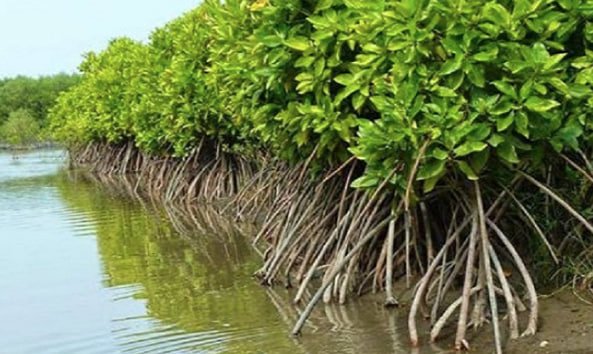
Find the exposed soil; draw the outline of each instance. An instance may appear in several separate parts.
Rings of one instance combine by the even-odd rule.
[[[516,340],[509,340],[506,326],[501,326],[505,343],[504,353],[515,354],[525,354],[529,353],[542,354],[593,354],[593,305],[583,301],[573,294],[571,288],[556,293],[552,296],[541,296],[539,300],[540,310],[538,331],[534,336],[522,337]],[[454,353],[453,345],[456,321],[451,322],[443,331],[435,344],[429,344],[426,335],[430,330],[427,321],[420,321],[421,344],[419,348],[410,350],[413,354]],[[488,323],[478,330],[468,329],[467,336],[470,347],[469,353],[489,354],[494,352],[494,345],[492,335],[492,327]],[[399,329],[406,329],[407,311],[403,311],[399,316]],[[525,312],[520,315],[520,328],[525,329],[527,313]],[[408,343],[407,331],[403,330],[400,334],[402,343]],[[593,296],[582,294],[582,298],[593,303]],[[408,291],[403,291],[403,303],[407,302]],[[501,316],[501,321],[505,322],[504,316]]]
[[[540,326],[536,335],[509,342],[506,352],[511,353],[569,354],[593,354],[593,306],[584,302],[573,295],[571,291],[567,290],[548,298],[540,298]]]

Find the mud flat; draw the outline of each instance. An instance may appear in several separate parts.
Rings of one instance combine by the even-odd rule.
[[[533,336],[519,339],[508,344],[507,353],[515,354],[524,353],[559,354],[559,353],[584,354],[593,353],[593,305],[585,302],[577,297],[569,290],[565,290],[550,297],[540,299],[541,313],[540,327],[537,333]],[[590,297],[584,301],[590,301]]]

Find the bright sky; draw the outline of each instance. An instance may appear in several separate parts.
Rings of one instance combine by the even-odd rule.
[[[153,29],[162,25],[199,4],[200,0],[0,0],[0,78],[21,74],[33,76],[75,71],[82,58],[82,54],[91,50],[101,50],[113,37],[126,36],[140,40],[146,40]]]

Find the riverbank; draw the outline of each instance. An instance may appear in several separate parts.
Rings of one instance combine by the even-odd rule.
[[[338,276],[328,278],[328,270],[337,266],[357,243],[354,239],[342,246],[333,238],[340,221],[327,224],[327,214],[344,203],[344,193],[348,194],[351,201],[361,200],[365,195],[354,196],[347,193],[338,184],[328,188],[338,195],[336,199],[330,194],[322,194],[302,177],[304,168],[289,169],[281,165],[266,166],[264,159],[257,164],[251,164],[212,148],[194,152],[187,159],[160,158],[139,153],[131,144],[118,146],[92,144],[72,154],[73,164],[90,170],[96,175],[116,180],[131,177],[126,187],[131,194],[149,196],[159,203],[179,205],[181,209],[190,209],[205,203],[213,207],[215,215],[225,215],[251,227],[249,234],[265,265],[256,273],[262,283],[266,285],[281,284],[288,287],[297,286],[292,298],[310,302],[312,294],[305,295],[321,281],[326,284],[328,279],[338,279],[343,282],[322,293],[324,302],[344,302],[353,295],[381,291],[386,283],[385,253],[377,246],[389,241],[385,236],[379,237],[359,254],[368,255],[375,254],[377,267],[366,268],[368,273],[364,273],[365,265],[350,262],[349,272],[339,269]],[[532,294],[512,290],[517,308],[517,324],[522,328],[529,328],[547,315],[543,311]],[[443,327],[437,343],[445,347],[454,340],[451,323]],[[425,344],[434,333],[423,320],[418,323],[419,333]],[[485,337],[476,337],[469,331],[467,337],[470,347],[478,346],[491,335],[481,332]],[[393,290],[406,313],[414,308],[413,299],[405,300],[399,296],[403,291]],[[458,271],[447,275],[447,288],[454,292],[458,290],[452,281],[459,281]],[[527,273],[516,270],[508,281],[514,284]],[[515,342],[507,340],[514,335],[504,330],[501,338],[513,349]],[[455,298],[442,298],[442,309],[455,304]],[[316,244],[316,234],[330,239],[326,244]],[[516,342],[530,349],[535,343],[521,339]],[[302,223],[310,215],[319,217],[319,221]],[[501,324],[509,319],[503,311],[499,318]],[[429,291],[434,296],[437,283],[433,281]],[[330,204],[327,211],[311,208]],[[400,260],[404,254],[401,249],[393,257]],[[406,281],[405,273],[399,273],[400,284]],[[336,177],[336,173],[330,172],[322,180]],[[430,318],[427,309],[421,308],[421,314]],[[286,251],[289,256],[284,261],[279,256]],[[217,218],[207,216],[203,219],[211,222]],[[492,320],[484,316],[483,325]],[[296,204],[288,203],[295,198],[300,202]],[[505,268],[509,266],[508,261],[503,260]],[[313,229],[312,238],[307,233]],[[373,209],[380,210],[380,204]],[[555,337],[548,336],[556,343]],[[343,168],[348,176],[348,168]],[[541,324],[536,328],[545,328]]]
[[[346,305],[328,304],[317,308],[310,321],[311,330],[297,341],[312,353],[333,352],[317,341],[324,340],[323,332],[340,339],[338,352],[359,352],[363,350],[368,353],[402,352],[419,353],[453,353],[450,345],[454,338],[454,325],[444,329],[442,338],[435,344],[425,344],[417,349],[408,349],[407,314],[412,298],[412,291],[405,288],[405,282],[395,283],[395,292],[400,296],[401,306],[395,309],[384,308],[382,294],[372,294],[359,298],[352,298]],[[593,335],[593,311],[591,306],[582,301],[568,289],[549,296],[540,296],[539,328],[535,335],[514,340],[509,340],[507,331],[503,332],[506,353],[583,354],[593,352],[593,343],[589,340]],[[203,250],[210,249],[203,255],[204,259],[209,259],[206,253],[215,254],[215,250],[202,245],[215,239],[217,243],[216,249],[228,249],[233,256],[226,261],[233,263],[235,242],[241,242],[241,247],[248,247],[254,231],[241,235],[246,242],[221,237],[238,232],[245,232],[249,225],[241,225],[231,218],[225,217],[216,210],[200,205],[190,207],[169,205],[164,208],[166,217],[170,220],[179,234],[189,242],[196,243],[195,249],[202,254]],[[126,175],[109,177],[93,174],[84,174],[101,190],[108,195],[122,197],[127,196],[150,204],[151,202],[139,195],[137,175]],[[266,294],[283,320],[284,329],[286,332],[298,318],[303,307],[293,305],[291,300],[296,291],[276,288],[259,288],[259,292]],[[468,337],[472,353],[490,353],[494,343],[486,326],[477,331],[469,330]],[[430,332],[430,326],[422,325],[419,329],[421,334]],[[524,312],[520,316],[520,323],[528,322],[528,314]],[[251,270],[257,269],[260,258],[255,256]],[[248,272],[240,275],[251,282]],[[159,209],[162,205],[160,200],[153,200]],[[584,291],[580,296],[592,300]],[[350,342],[341,342],[350,336]],[[221,262],[217,267],[225,267]]]
[[[41,142],[37,143],[28,145],[15,145],[3,143],[0,143],[0,151],[17,151],[15,152],[24,151],[38,150],[49,149],[53,149],[64,148],[61,144],[54,142]]]
[[[225,221],[196,204],[191,217],[187,212],[183,216],[171,209],[165,210],[161,202],[129,197],[125,181],[109,184],[93,180],[66,168],[63,152],[34,151],[23,154],[19,160],[13,160],[10,153],[0,152],[0,286],[0,352],[14,354],[36,353],[51,354],[105,353],[114,354],[166,353],[185,354],[222,353],[245,353],[304,354],[315,353],[342,354],[406,352],[407,341],[401,342],[398,333],[406,333],[382,305],[365,301],[318,309],[310,318],[310,330],[305,338],[297,339],[286,334],[298,315],[298,307],[291,306],[291,295],[283,288],[262,288],[251,276],[261,264],[261,258],[251,248],[250,239],[237,234],[232,219]],[[208,219],[215,228],[198,228],[194,220]]]
[[[537,333],[533,336],[510,342],[506,351],[511,354],[531,353],[538,354],[558,354],[562,353],[573,354],[586,354],[593,353],[593,304],[582,300],[583,295],[589,298],[585,301],[592,301],[593,297],[586,293],[577,296],[570,290],[564,290],[549,297],[541,298],[541,324]]]
[[[345,305],[327,304],[318,308],[311,320],[312,332],[308,332],[299,342],[311,350],[309,353],[327,352],[328,348],[323,349],[316,344],[322,333],[329,333],[333,336],[346,336],[355,333],[371,338],[371,333],[392,333],[388,336],[367,341],[353,335],[352,343],[362,341],[364,346],[342,347],[341,351],[346,352],[351,349],[353,353],[365,349],[369,353],[381,353],[390,351],[389,347],[394,339],[398,349],[394,352],[427,353],[454,353],[450,345],[453,340],[455,330],[453,326],[445,328],[442,336],[436,344],[423,343],[417,350],[408,348],[407,323],[407,315],[411,302],[411,291],[406,289],[405,282],[401,281],[395,284],[395,294],[401,302],[398,308],[384,308],[382,294],[374,294],[352,299]],[[549,296],[540,295],[539,331],[533,336],[510,340],[507,331],[503,332],[506,353],[575,354],[593,353],[593,343],[589,340],[593,334],[593,306],[576,297],[569,288]],[[167,217],[183,237],[188,237],[189,242],[203,242],[195,239],[195,234],[204,235],[207,240],[213,237],[220,241],[220,235],[240,232],[247,241],[252,239],[253,229],[249,229],[250,225],[241,225],[231,218],[225,217],[214,209],[195,206],[188,210],[186,206],[179,208],[171,206],[165,208]],[[267,293],[270,299],[274,301],[275,308],[284,320],[285,330],[289,329],[299,316],[300,309],[292,304],[291,298],[295,295],[295,290],[285,290],[276,288],[260,288],[261,293]],[[87,176],[112,195],[131,196],[138,200],[144,200],[136,188],[138,179],[131,175],[126,175],[115,178],[107,178],[98,175],[88,174]],[[491,331],[485,326],[478,331],[470,330],[468,335],[471,345],[470,353],[491,353],[493,342]],[[525,324],[528,320],[528,314],[524,312],[520,314],[520,323]],[[420,328],[420,333],[429,333],[430,327],[425,325]],[[580,298],[593,300],[593,297],[582,291]],[[226,247],[234,248],[232,240],[227,240]],[[371,312],[372,316],[362,315]],[[159,200],[152,201],[159,205]]]

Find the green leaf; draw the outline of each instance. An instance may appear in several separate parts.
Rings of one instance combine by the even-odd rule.
[[[355,78],[354,75],[350,74],[340,74],[334,78],[334,81],[344,86],[346,86],[350,85],[355,82]]]
[[[332,6],[334,1],[332,0],[319,0],[316,6],[315,11],[318,12],[325,10],[331,7]]]
[[[434,148],[429,155],[439,160],[445,160],[448,158],[448,154],[445,150],[438,148]]]
[[[462,157],[468,155],[472,153],[477,152],[484,150],[487,146],[487,144],[483,142],[477,141],[467,141],[455,149],[454,152],[458,157]]]
[[[379,55],[375,54],[360,54],[356,56],[356,64],[363,66],[367,66],[371,64],[375,61],[375,60],[383,58]]]
[[[475,85],[481,88],[485,87],[485,79],[484,68],[480,65],[468,65],[467,69],[466,69],[469,80]]]
[[[528,63],[524,61],[514,60],[509,60],[511,61],[507,61],[504,65],[514,74],[517,74],[522,71],[530,67],[529,63]]]
[[[410,46],[410,42],[406,41],[391,41],[387,47],[388,51],[392,51],[395,52],[401,50]]]
[[[593,63],[590,57],[586,56],[582,56],[574,60],[571,64],[572,67],[579,69],[583,69],[591,67]]]
[[[352,100],[352,104],[354,108],[356,111],[360,111],[361,108],[364,104],[366,100],[366,97],[363,95],[359,93],[357,93],[353,96]]]
[[[442,173],[438,175],[428,179],[424,180],[423,187],[423,189],[424,193],[428,193],[432,191],[435,187],[436,185],[442,177]]]
[[[362,48],[365,52],[369,52],[377,54],[381,54],[383,52],[383,48],[373,43],[365,43]]]
[[[516,152],[515,146],[511,143],[507,141],[505,141],[497,146],[496,151],[498,156],[504,160],[510,163],[518,163],[519,161],[518,156]]]
[[[557,69],[557,65],[563,60],[566,55],[566,53],[560,53],[562,54],[557,54],[553,55],[548,59],[543,63],[545,63],[543,69],[545,71],[553,71],[553,69]]]
[[[387,97],[383,96],[372,96],[370,99],[377,109],[377,110],[382,111],[386,109],[389,104],[389,101]]]
[[[511,15],[506,8],[502,5],[494,2],[489,2],[484,8],[483,12],[483,16],[495,24],[500,26],[505,27],[511,22]]]
[[[460,45],[460,41],[455,38],[457,37],[451,36],[445,36],[447,37],[443,38],[441,43],[446,50],[452,53],[458,54],[462,54],[465,52],[464,51]]]
[[[526,100],[525,105],[529,110],[536,112],[546,112],[560,105],[557,101],[549,99],[545,99],[537,96],[531,96]]]
[[[489,125],[485,123],[479,123],[473,125],[473,129],[469,135],[468,136],[469,139],[475,141],[484,141],[490,135],[491,131],[491,129]]]
[[[517,99],[517,93],[515,89],[512,85],[507,82],[499,80],[500,81],[494,81],[493,84],[500,92],[515,99]]]
[[[527,80],[522,86],[519,92],[519,95],[521,100],[525,100],[531,95],[533,88],[533,81],[531,80]]]
[[[375,0],[371,1],[365,0],[343,0],[343,2],[347,7],[358,10],[375,10],[380,11],[384,9],[385,5],[385,0]]]
[[[583,129],[578,123],[574,122],[575,123],[570,123],[566,126],[561,129],[556,133],[554,138],[559,140],[565,145],[575,150],[578,149],[578,139],[583,133]]]
[[[442,66],[440,71],[441,75],[445,76],[457,71],[462,67],[463,60],[463,56],[459,55],[452,59],[447,60]]]
[[[439,86],[436,90],[437,95],[441,96],[442,97],[456,97],[457,95],[457,93],[453,90],[449,88],[441,86]]]
[[[323,58],[321,58],[317,60],[314,67],[314,71],[315,77],[321,77],[325,68],[325,59]]]
[[[498,47],[494,46],[491,47],[486,50],[476,54],[472,57],[475,61],[482,62],[490,62],[497,58],[499,51]]]
[[[360,87],[361,86],[355,83],[346,87],[337,94],[334,100],[335,105],[339,105],[344,99],[348,97],[353,93],[357,91],[359,91]]]
[[[301,131],[295,135],[295,141],[299,147],[305,145],[309,140],[309,136],[308,131]]]
[[[432,159],[423,165],[418,172],[416,180],[424,180],[429,179],[438,175],[442,173],[445,169],[446,164],[446,160],[438,160]]]
[[[592,91],[590,88],[585,85],[575,84],[573,84],[569,86],[569,94],[571,97],[578,98],[584,98],[587,96],[591,95]]]
[[[501,115],[507,113],[511,110],[513,106],[512,102],[507,99],[503,99],[497,103],[489,112],[493,115],[496,116]]]
[[[302,72],[295,77],[295,80],[299,82],[306,81],[311,81],[314,79],[313,75],[307,72]]]
[[[489,145],[496,147],[500,144],[505,141],[504,137],[498,134],[493,134],[488,141]]]
[[[524,136],[524,137],[529,138],[529,122],[527,114],[524,112],[518,112],[515,117],[515,127],[517,132]]]
[[[508,114],[503,117],[496,120],[497,130],[499,132],[505,131],[513,123],[514,119],[514,115],[512,114]]]
[[[456,161],[459,168],[466,176],[468,179],[473,180],[478,180],[479,178],[477,174],[476,173],[467,162],[463,161]]]
[[[295,63],[295,67],[308,67],[314,63],[316,58],[312,56],[302,56],[304,57],[300,57]]]
[[[270,35],[266,36],[258,37],[258,40],[263,44],[271,48],[276,47],[282,44],[282,39],[277,35]]]
[[[295,36],[297,37],[290,38],[284,41],[285,45],[286,45],[291,48],[300,51],[304,51],[310,48],[310,43],[308,39],[304,37],[300,36]]]
[[[546,96],[548,92],[548,88],[544,85],[539,83],[537,83],[534,85],[534,89],[540,94],[544,96]]]
[[[374,187],[378,185],[379,181],[379,179],[375,177],[373,177],[366,175],[364,175],[352,182],[351,186],[354,188],[365,188]]]
[[[560,92],[565,95],[569,95],[570,93],[569,86],[563,81],[557,77],[553,77],[548,80],[548,81],[554,88]]]
[[[542,43],[535,43],[532,48],[530,52],[534,65],[535,63],[542,64],[547,63],[550,58],[549,52],[547,50],[544,44]]]
[[[470,158],[470,164],[473,170],[479,173],[485,167],[490,155],[490,150],[486,149],[485,149],[481,151],[473,154]]]

